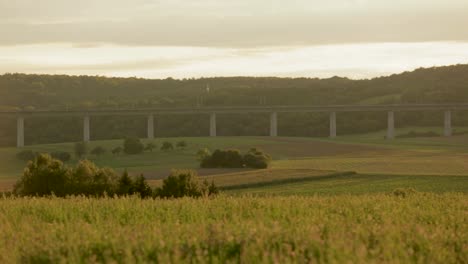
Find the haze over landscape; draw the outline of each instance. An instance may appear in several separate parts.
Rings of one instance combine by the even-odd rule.
[[[286,0],[79,0],[0,0],[0,263],[433,263],[437,264],[468,263],[468,52],[468,0]]]
[[[152,1],[148,0],[129,1],[119,0],[91,1],[27,0],[11,1],[1,0],[0,5],[0,73],[13,72],[81,75],[132,76],[151,78],[178,78],[226,76],[330,77],[335,75],[352,78],[368,78],[411,70],[416,68],[456,64],[468,62],[468,32],[465,27],[468,23],[468,2],[463,0],[441,0],[423,1],[348,0],[318,1],[298,0],[285,2],[276,0],[230,1],[203,0],[194,2],[167,0]]]

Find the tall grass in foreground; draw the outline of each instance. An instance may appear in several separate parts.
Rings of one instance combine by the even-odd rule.
[[[385,194],[298,197],[232,197],[222,196],[212,199],[142,200],[135,197],[115,199],[70,198],[66,199],[50,198],[0,198],[0,263],[65,262],[69,263],[108,262],[128,263],[139,262],[213,262],[241,262],[245,263],[264,262],[286,263],[291,262],[346,263],[381,262],[422,263],[468,263],[468,194],[439,194],[417,193],[404,197]]]

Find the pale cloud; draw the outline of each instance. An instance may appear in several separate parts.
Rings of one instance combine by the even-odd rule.
[[[468,62],[468,15],[468,1],[464,0],[282,0],[100,0],[0,0],[0,74],[6,72],[49,73],[148,77],[152,78],[218,76],[291,76],[324,77],[339,75],[355,78],[365,78],[394,73],[417,68]]]
[[[31,45],[12,47],[0,47],[0,72],[17,72],[56,74],[122,76],[127,77],[134,76],[152,78],[165,78],[169,77],[180,78],[218,76],[271,76],[294,77],[318,77],[325,78],[338,75],[353,78],[368,78],[411,70],[416,68],[468,63],[468,43],[446,42],[430,42],[426,43],[387,43],[304,46],[293,46],[254,48],[211,48],[189,47],[144,47],[106,45],[83,47],[76,47],[71,44]]]
[[[468,32],[465,28],[468,23],[468,1],[464,0],[333,0],[329,1],[299,0],[280,1],[276,0],[239,0],[235,1],[207,0],[192,1],[182,0],[82,0],[78,1],[64,0],[0,0],[0,45],[9,45],[43,43],[84,43],[101,42],[122,45],[226,47],[245,47],[303,45],[379,42],[468,41]]]

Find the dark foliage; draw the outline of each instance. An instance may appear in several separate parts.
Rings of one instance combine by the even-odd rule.
[[[0,107],[6,110],[29,109],[50,109],[55,110],[97,108],[135,108],[195,106],[208,82],[212,88],[209,94],[203,94],[203,106],[222,106],[258,105],[261,98],[266,97],[266,105],[305,105],[437,103],[468,103],[468,65],[453,66],[422,69],[369,80],[353,80],[337,77],[326,79],[300,78],[257,78],[245,77],[211,78],[176,80],[172,79],[156,80],[148,80],[136,78],[112,78],[84,76],[5,74],[0,76]],[[27,119],[29,133],[26,139],[29,144],[77,141],[82,138],[81,119],[66,117],[32,117]],[[107,117],[93,117],[93,138],[98,139],[117,139],[126,137],[141,137],[146,132],[146,117],[105,116]],[[328,136],[328,114],[315,114],[291,113],[280,115],[279,128],[283,136]],[[208,132],[208,120],[207,115],[160,116],[159,120],[158,134],[163,137],[170,136],[206,136]],[[224,115],[218,134],[223,135],[267,135],[268,117],[262,114],[248,115],[233,115]],[[386,128],[386,115],[382,113],[341,113],[337,116],[340,134],[348,134],[376,131]],[[398,126],[403,127],[409,125],[427,126],[442,125],[443,115],[431,112],[397,113]],[[9,128],[0,131],[0,145],[14,145],[16,137],[14,118],[5,118],[0,121],[0,127]],[[455,111],[453,115],[453,122],[457,124],[468,124],[468,116],[465,111]]]
[[[245,166],[251,168],[262,169],[267,168],[269,164],[271,161],[271,157],[267,154],[262,151],[253,148],[247,152],[244,156],[244,162]]]
[[[114,170],[107,168],[99,168],[95,164],[88,160],[81,160],[75,167],[71,168],[64,166],[62,162],[53,158],[47,154],[40,154],[34,160],[29,162],[21,179],[15,184],[14,191],[14,195],[27,196],[47,196],[53,194],[60,197],[68,195],[82,195],[91,196],[118,195],[122,196],[138,194],[141,198],[152,197],[152,191],[143,175],[139,176],[134,180],[130,177],[126,171],[119,177]]]
[[[44,196],[54,194],[58,196],[62,196],[66,194],[65,189],[69,171],[63,164],[61,161],[53,159],[49,154],[39,154],[34,160],[29,162],[23,173],[22,178],[14,185],[14,193],[18,195],[24,195],[29,196],[33,195],[40,196]]]
[[[210,184],[205,180],[201,185],[198,176],[196,172],[191,170],[174,170],[163,182],[163,186],[155,190],[155,195],[164,198],[178,198],[186,196],[191,197],[197,197],[214,195],[218,193],[218,189],[213,182]]]
[[[133,181],[128,174],[128,173],[126,169],[123,174],[121,176],[118,181],[118,187],[117,194],[120,195],[130,195],[134,193],[134,186]]]
[[[157,148],[157,146],[154,142],[150,142],[148,143],[147,143],[144,149],[146,151],[153,152],[153,150]]]
[[[140,139],[138,138],[126,138],[124,141],[124,146],[123,148],[125,153],[128,154],[139,154],[143,152],[144,150],[144,146]]]
[[[117,155],[121,154],[123,152],[123,148],[120,146],[117,147],[113,149],[112,149],[111,153],[112,151],[112,154]]]
[[[240,168],[244,167],[244,163],[242,155],[239,150],[219,150],[219,149],[214,151],[212,155],[204,158],[201,162],[201,167],[204,168]]]
[[[141,198],[146,198],[151,197],[153,192],[151,188],[148,184],[144,176],[143,175],[139,175],[134,181],[133,186],[133,191],[135,194],[139,194]]]
[[[100,146],[98,146],[94,148],[91,152],[91,154],[98,156],[100,156],[106,153],[106,149]]]
[[[88,160],[82,160],[78,162],[75,168],[70,170],[70,176],[68,181],[66,187],[67,194],[84,195],[88,195],[101,196],[105,194],[111,195],[116,193],[116,188],[118,176],[112,169],[106,168],[101,168],[97,167],[94,163]]]
[[[170,142],[166,142],[168,141],[164,142],[163,143],[161,147],[161,150],[164,151],[170,151],[174,149],[174,147],[172,143]]]
[[[185,149],[187,146],[187,142],[185,141],[179,141],[178,143],[177,141],[176,147],[180,149]]]
[[[243,155],[237,150],[216,150],[210,155],[207,153],[202,153],[205,158],[201,159],[200,166],[203,168],[241,168],[245,167],[261,169],[263,168],[267,168],[272,158],[267,154],[257,149],[253,148]]]

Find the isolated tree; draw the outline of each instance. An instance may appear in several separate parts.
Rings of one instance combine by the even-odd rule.
[[[112,154],[117,155],[121,154],[123,152],[123,148],[120,146],[117,147],[113,149],[112,149],[111,153],[112,151]]]
[[[142,153],[144,149],[144,145],[143,144],[139,138],[126,138],[124,141],[124,152],[127,154],[138,154]]]
[[[14,185],[14,193],[18,195],[35,195],[42,196],[54,194],[58,196],[61,196],[65,195],[65,187],[67,179],[68,170],[60,160],[53,159],[49,154],[39,154],[34,160],[29,162],[27,166],[24,170],[23,175],[19,181]]]
[[[76,142],[74,146],[74,152],[76,157],[80,159],[81,158],[82,158],[86,155],[88,150],[87,143],[85,142]]]
[[[203,195],[199,182],[198,177],[196,172],[192,170],[173,170],[167,178],[163,180],[163,184],[161,188],[156,189],[156,194],[161,197],[166,198],[177,198],[186,196],[193,197],[199,197]]]
[[[163,143],[161,147],[161,150],[164,151],[169,151],[174,149],[174,147],[172,143],[170,142],[166,142],[168,141],[164,142]]]
[[[129,195],[134,193],[134,187],[133,182],[131,178],[128,174],[127,170],[125,170],[122,175],[119,179],[118,181],[118,185],[117,194],[122,195]]]
[[[98,146],[94,148],[91,152],[91,154],[98,156],[100,156],[104,154],[105,154],[106,150],[106,149],[100,146]]]
[[[180,149],[184,149],[188,146],[187,145],[186,141],[179,141],[178,143],[177,141],[176,147]]]
[[[154,142],[150,142],[146,144],[145,149],[146,151],[153,152],[153,151],[157,146]]]
[[[151,197],[152,193],[152,189],[151,188],[148,184],[144,176],[142,174],[135,179],[133,186],[133,192],[139,194],[141,198],[144,198]]]

